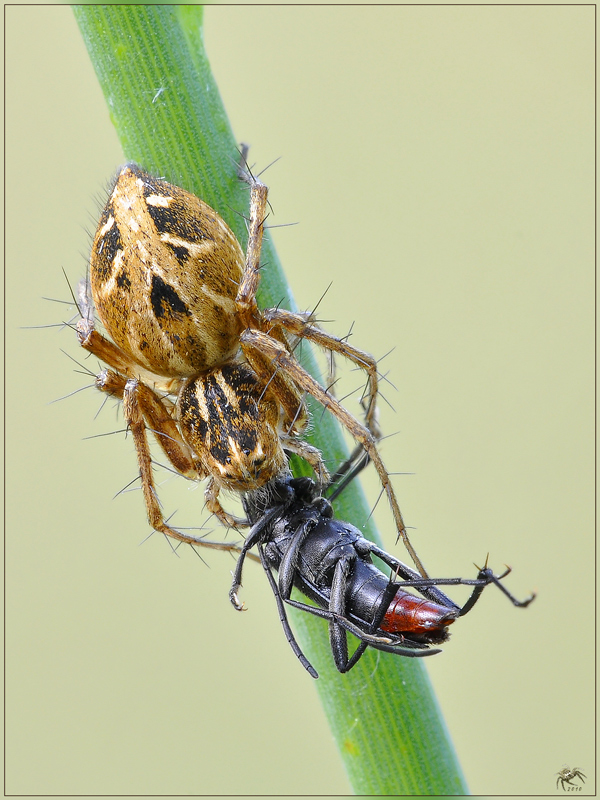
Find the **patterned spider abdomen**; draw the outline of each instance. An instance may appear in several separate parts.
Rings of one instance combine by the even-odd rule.
[[[161,376],[189,377],[233,359],[239,345],[240,324],[236,310],[235,301],[244,266],[244,256],[235,235],[217,213],[193,194],[152,176],[133,163],[121,169],[100,220],[92,246],[90,276],[93,299],[99,317],[115,343],[142,367]]]
[[[216,478],[227,489],[241,492],[262,486],[281,472],[285,465],[285,456],[280,443],[279,426],[280,412],[278,403],[259,381],[253,371],[244,363],[233,363],[187,381],[179,394],[177,412],[183,437],[199,459],[206,473]]]

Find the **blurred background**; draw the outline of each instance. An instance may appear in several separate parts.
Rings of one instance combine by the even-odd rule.
[[[496,571],[508,562],[515,570],[505,584],[521,598],[536,589],[539,598],[524,612],[490,588],[472,614],[455,626],[450,644],[426,664],[472,793],[480,795],[556,795],[556,773],[567,764],[588,775],[582,794],[594,792],[594,577],[593,479],[594,181],[594,8],[563,6],[207,7],[205,41],[236,137],[252,144],[252,159],[260,168],[281,157],[267,173],[274,224],[298,222],[273,234],[300,308],[311,308],[332,283],[319,309],[331,332],[345,334],[354,321],[353,343],[381,358],[390,380],[381,409],[385,460],[395,484],[417,550],[434,575],[471,575],[488,554]],[[9,6],[6,11],[7,365],[7,792],[14,794],[347,794],[350,789],[311,682],[285,642],[267,581],[254,564],[247,567],[244,590],[248,613],[235,614],[227,597],[233,560],[208,552],[206,566],[188,550],[175,556],[163,538],[150,537],[139,491],[114,496],[137,475],[132,443],[124,438],[122,420],[116,408],[91,388],[52,404],[91,382],[65,354],[84,361],[71,329],[26,329],[66,321],[74,310],[42,298],[69,301],[69,286],[83,274],[105,187],[123,157],[71,11],[65,6]],[[176,524],[198,525],[203,491],[177,479],[161,489],[167,515],[177,508]],[[388,548],[397,553],[389,511],[382,501],[375,511]],[[380,489],[369,469],[363,482],[374,503]]]

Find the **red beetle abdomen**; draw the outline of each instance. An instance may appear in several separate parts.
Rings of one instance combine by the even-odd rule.
[[[447,627],[454,622],[458,614],[457,610],[445,607],[434,602],[408,593],[399,588],[391,603],[380,626],[382,630],[392,633],[398,633],[421,638],[425,641],[439,642],[447,638]]]

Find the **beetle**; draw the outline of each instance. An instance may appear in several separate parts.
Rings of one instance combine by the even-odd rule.
[[[317,678],[318,674],[297,643],[287,618],[286,604],[327,620],[334,665],[342,673],[349,671],[359,660],[368,647],[406,657],[423,657],[439,653],[440,649],[430,646],[444,643],[449,637],[448,627],[471,610],[486,586],[493,583],[518,607],[526,607],[536,595],[519,602],[501,583],[511,570],[496,576],[486,563],[475,579],[453,578],[427,579],[364,537],[354,525],[335,518],[330,500],[324,497],[313,480],[306,477],[295,478],[288,474],[272,481],[261,490],[247,493],[243,498],[244,509],[253,526],[243,546],[234,571],[230,599],[236,610],[245,610],[239,598],[244,560],[251,548],[256,546],[265,572],[273,591],[286,638],[299,660],[312,677]],[[440,590],[439,585],[472,585],[472,593],[464,605],[459,606]],[[331,496],[335,497],[364,465],[368,458],[351,468]],[[294,586],[314,602],[315,606],[290,598]],[[360,640],[355,652],[349,655],[347,633],[351,633]],[[372,556],[377,556],[391,569],[389,577],[372,562]],[[415,589],[421,597],[406,590]],[[277,581],[272,572],[278,571]]]

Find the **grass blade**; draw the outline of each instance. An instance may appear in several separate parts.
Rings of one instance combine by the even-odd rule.
[[[236,144],[204,51],[202,39],[202,9],[197,6],[77,5],[73,8],[124,150],[125,157],[201,196],[223,216],[244,245],[246,237],[243,215],[247,207],[247,189],[235,178]],[[356,794],[466,794],[466,787],[423,665],[416,661],[370,651],[348,675],[340,676],[333,667],[324,624],[306,614],[291,614],[301,645],[322,676],[316,684]],[[267,235],[262,258],[267,264],[260,287],[260,301],[263,306],[278,304],[294,308],[277,256]],[[345,452],[343,440],[330,416],[317,414],[311,438],[332,465],[340,462]],[[369,512],[358,484],[345,491],[337,506],[338,515],[348,520],[365,519]],[[317,366],[307,347],[303,349],[303,364],[317,375]]]

